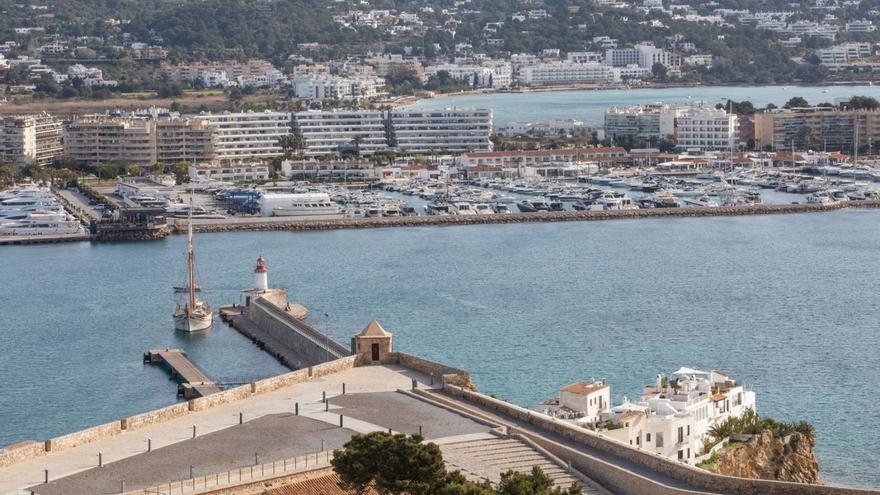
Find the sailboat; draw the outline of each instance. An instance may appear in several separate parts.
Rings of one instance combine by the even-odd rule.
[[[211,327],[213,322],[212,310],[205,300],[196,298],[196,293],[201,291],[195,280],[195,268],[192,223],[192,208],[190,208],[188,218],[187,282],[186,287],[175,288],[175,292],[186,293],[186,300],[182,307],[179,302],[173,316],[176,331],[193,332],[207,329]]]

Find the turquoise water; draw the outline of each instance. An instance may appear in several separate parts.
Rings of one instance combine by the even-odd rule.
[[[481,390],[527,406],[549,397],[563,384],[592,377],[609,379],[615,400],[634,395],[657,373],[684,366],[724,369],[756,391],[760,412],[785,420],[805,419],[816,425],[822,473],[827,482],[880,487],[880,411],[875,406],[875,387],[880,380],[878,272],[880,268],[880,210],[850,211],[805,215],[443,227],[291,233],[238,233],[197,235],[203,285],[213,305],[237,301],[239,287],[250,285],[254,258],[266,256],[271,285],[287,287],[292,299],[312,309],[312,322],[343,343],[375,317],[395,336],[396,348],[469,369]],[[6,352],[0,363],[0,444],[60,434],[174,402],[175,388],[163,371],[141,363],[141,352],[155,346],[182,346],[214,379],[244,381],[281,372],[281,367],[232,330],[222,326],[201,337],[185,337],[171,331],[169,287],[179,282],[185,238],[175,236],[156,242],[116,244],[73,244],[0,248],[4,317],[0,322],[0,346]]]
[[[679,103],[701,101],[714,105],[730,99],[737,101],[749,100],[757,107],[764,107],[770,102],[780,107],[792,97],[799,96],[806,98],[813,105],[824,102],[836,103],[855,95],[865,95],[880,98],[880,86],[837,86],[833,87],[811,86],[787,86],[733,87],[713,86],[686,88],[650,89],[589,90],[527,93],[507,93],[448,96],[418,101],[412,108],[427,109],[440,109],[448,107],[471,108],[490,108],[494,110],[494,123],[497,128],[513,121],[547,121],[552,118],[576,118],[593,125],[604,123],[604,111],[611,107],[658,103]]]

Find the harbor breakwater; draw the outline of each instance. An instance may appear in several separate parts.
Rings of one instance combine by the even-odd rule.
[[[374,218],[358,218],[325,220],[251,221],[194,225],[194,232],[201,233],[247,231],[308,231],[402,227],[470,225],[579,221],[591,221],[654,218],[682,218],[806,213],[835,211],[847,208],[880,208],[880,201],[845,201],[829,204],[798,204],[679,208],[593,211],[571,211],[454,216],[417,216]],[[174,233],[185,233],[186,229],[175,227]]]

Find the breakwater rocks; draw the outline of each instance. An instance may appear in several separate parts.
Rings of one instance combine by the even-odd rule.
[[[92,241],[105,242],[144,241],[155,240],[161,239],[167,236],[171,233],[171,229],[167,227],[156,229],[152,229],[110,230],[100,231],[92,237]]]
[[[347,229],[432,226],[502,224],[541,222],[586,221],[655,218],[680,218],[804,213],[833,211],[845,208],[880,208],[880,201],[847,201],[830,204],[799,204],[717,207],[592,211],[574,211],[455,216],[420,216],[377,218],[362,218],[318,220],[262,221],[257,219],[234,222],[226,221],[194,225],[194,231],[200,233],[246,231],[305,231]],[[187,229],[176,225],[174,233],[184,233]]]

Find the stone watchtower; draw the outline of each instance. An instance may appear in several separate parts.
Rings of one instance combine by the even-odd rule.
[[[392,342],[393,338],[392,334],[384,330],[376,320],[372,320],[363,331],[353,337],[352,342],[352,352],[356,355],[362,356],[364,364],[378,364],[388,362],[393,351]]]

